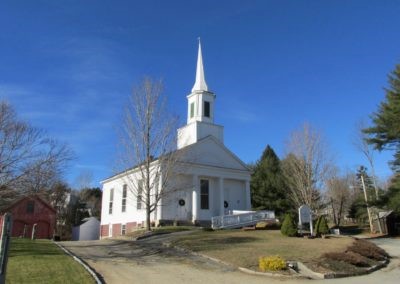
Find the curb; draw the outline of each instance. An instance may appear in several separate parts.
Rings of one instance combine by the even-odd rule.
[[[179,251],[191,254],[197,256],[199,256],[217,263],[219,263],[231,268],[234,270],[238,270],[244,273],[255,275],[271,277],[279,278],[294,279],[309,279],[309,277],[300,274],[291,269],[291,271],[296,273],[297,274],[290,275],[275,273],[263,272],[259,272],[249,269],[242,267],[237,267],[229,263],[223,261],[219,259],[215,258],[196,252],[190,250],[179,246],[173,246],[171,243],[167,242],[163,242],[162,245],[169,248],[173,247],[175,249]]]
[[[297,263],[298,265],[299,270],[304,272],[300,273],[300,274],[304,275],[308,275],[309,278],[317,280],[324,279],[325,279],[325,274],[317,272],[316,272],[312,270],[303,263],[298,261]]]
[[[263,272],[259,272],[249,269],[242,267],[236,267],[231,264],[215,258],[196,252],[190,250],[179,246],[174,246],[169,242],[162,242],[162,245],[169,248],[173,247],[179,251],[202,257],[210,260],[224,265],[248,274],[262,276],[291,279],[312,279],[316,280],[329,279],[349,277],[356,276],[365,275],[371,273],[380,269],[384,267],[391,261],[387,259],[381,263],[371,267],[363,271],[356,273],[325,273],[325,274],[313,271],[301,262],[297,262],[299,270],[305,272],[301,273],[293,270],[293,272],[297,274],[290,275],[275,273]]]
[[[298,274],[289,275],[276,273],[264,272],[259,272],[249,269],[241,267],[238,267],[238,271],[239,269],[240,271],[248,274],[262,276],[279,278],[294,279],[310,279],[309,277],[302,275],[296,272]],[[289,271],[293,271],[295,270],[291,270]]]
[[[68,255],[70,256],[77,262],[82,266],[83,266],[85,270],[89,272],[89,274],[93,277],[97,284],[105,284],[105,282],[99,274],[81,259],[68,250],[60,244],[57,242],[52,241],[55,244],[61,249]]]
[[[369,274],[380,269],[384,267],[386,267],[390,260],[388,259],[387,259],[381,263],[359,272],[355,273],[332,273],[322,274],[324,275],[324,279],[328,279],[341,278],[348,277],[359,276]]]

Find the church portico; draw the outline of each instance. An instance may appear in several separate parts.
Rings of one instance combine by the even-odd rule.
[[[235,176],[219,176],[215,174],[209,175],[197,175],[193,176],[192,205],[192,222],[196,224],[196,221],[209,221],[213,216],[226,215],[229,211],[236,210],[248,210],[252,207],[248,205],[248,201],[250,201],[250,191],[243,190],[249,182],[249,180],[243,180],[239,179]]]

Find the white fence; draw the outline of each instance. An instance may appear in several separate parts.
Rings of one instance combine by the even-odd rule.
[[[253,225],[260,221],[271,220],[275,220],[275,215],[274,211],[258,211],[256,212],[247,212],[247,213],[218,216],[212,217],[211,221],[212,223],[212,228],[215,229],[231,228],[235,228]]]

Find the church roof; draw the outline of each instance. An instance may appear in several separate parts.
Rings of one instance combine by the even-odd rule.
[[[215,153],[211,153],[204,155],[206,153],[202,153],[201,158],[197,156],[197,159],[191,160],[192,159],[187,160],[184,154],[183,159],[179,159],[175,162],[188,164],[222,168],[231,169],[235,169],[241,171],[250,172],[250,170],[244,162],[242,161],[231,151],[222,143],[217,139],[211,135],[206,137],[201,139],[195,143],[189,145],[171,152],[164,154],[161,158],[181,152],[189,153],[208,141],[212,141],[215,145],[219,147],[220,151],[220,155],[216,155],[219,157],[214,157]],[[125,170],[119,172],[107,178],[100,182],[103,184],[109,181],[123,176],[129,174],[133,171],[137,169],[145,163],[141,163],[136,165]],[[156,163],[160,161],[160,157],[152,159],[152,163]],[[230,167],[232,163],[236,164],[236,168]],[[223,165],[225,159],[228,163],[227,165]],[[211,162],[206,158],[213,158]]]
[[[205,80],[204,69],[202,55],[201,45],[200,38],[199,39],[198,57],[197,59],[196,78],[195,83],[192,89],[192,92],[197,91],[208,91],[208,87]]]

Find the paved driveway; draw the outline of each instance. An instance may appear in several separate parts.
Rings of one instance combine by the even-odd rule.
[[[323,283],[327,284],[356,283],[364,284],[373,283],[399,283],[400,275],[400,239],[381,239],[373,241],[386,250],[394,257],[388,267],[368,275],[356,277],[328,280],[285,280],[261,276],[249,275],[238,271],[231,267],[205,259],[199,256],[191,255],[178,251],[173,248],[166,248],[161,243],[174,236],[160,236],[138,241],[119,241],[115,240],[68,242],[62,242],[61,244],[84,260],[100,274],[102,275],[106,283],[188,283],[192,284],[233,283],[272,283]]]

